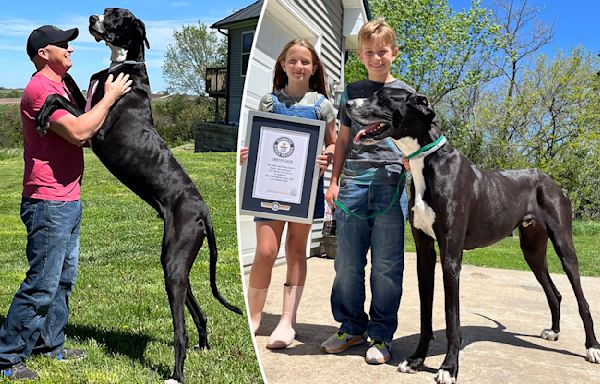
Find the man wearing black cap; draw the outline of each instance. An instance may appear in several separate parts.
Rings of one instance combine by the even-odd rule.
[[[82,208],[80,200],[80,184],[83,171],[83,152],[81,147],[101,126],[110,108],[119,97],[130,90],[131,81],[120,73],[114,81],[110,75],[106,83],[104,98],[89,111],[77,117],[64,110],[55,111],[49,119],[50,127],[49,131],[37,133],[34,118],[49,94],[58,94],[71,98],[62,80],[72,65],[71,58],[72,48],[68,44],[78,36],[78,29],[62,30],[56,27],[45,25],[33,31],[27,40],[27,52],[36,69],[21,98],[21,111],[24,148],[24,169],[21,217],[27,229],[27,242],[26,253],[29,264],[29,271],[14,297],[6,318],[0,329],[0,378],[5,377],[14,380],[37,378],[37,374],[24,365],[24,360],[32,354],[42,354],[63,360],[83,357],[85,352],[64,349],[64,330],[68,317],[68,300],[76,279],[79,248],[79,232]]]

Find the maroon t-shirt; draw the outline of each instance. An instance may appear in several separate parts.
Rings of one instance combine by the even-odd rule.
[[[31,79],[22,95],[20,108],[21,112],[24,152],[23,197],[47,200],[73,201],[80,199],[80,184],[83,171],[83,152],[81,147],[69,142],[51,130],[42,136],[37,131],[35,127],[35,117],[48,95],[53,94],[59,94],[71,99],[63,83],[51,80],[38,71]],[[69,113],[64,110],[58,110],[51,115],[49,121],[51,124]]]

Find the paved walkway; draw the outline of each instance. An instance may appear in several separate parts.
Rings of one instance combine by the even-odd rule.
[[[460,355],[459,384],[567,384],[600,383],[600,365],[588,363],[585,359],[584,333],[572,290],[565,275],[551,275],[563,297],[560,339],[554,343],[539,338],[541,330],[550,326],[550,315],[543,292],[532,273],[475,267],[464,265],[461,274],[461,320],[464,345]],[[340,355],[328,355],[320,352],[320,343],[336,331],[338,327],[331,314],[329,302],[330,288],[334,277],[333,260],[313,258],[308,260],[308,278],[298,314],[297,339],[289,349],[273,352],[265,348],[268,336],[275,326],[281,309],[282,288],[285,278],[285,264],[274,266],[272,288],[269,293],[261,327],[256,338],[259,354],[268,384],[339,383],[390,383],[431,384],[435,374],[444,357],[446,343],[443,308],[443,291],[439,262],[436,274],[436,286],[433,320],[435,339],[431,346],[424,370],[414,375],[397,372],[396,367],[402,358],[412,354],[417,343],[419,332],[419,307],[416,277],[415,254],[406,254],[404,292],[399,313],[399,325],[394,337],[392,362],[378,366],[369,366],[364,361],[366,346],[357,346]],[[583,287],[596,324],[600,324],[600,278],[583,277]],[[596,325],[596,332],[600,337],[600,329]]]

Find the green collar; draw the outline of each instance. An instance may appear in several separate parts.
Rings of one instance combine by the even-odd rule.
[[[436,151],[444,145],[447,141],[447,140],[444,135],[441,135],[437,140],[429,144],[422,147],[418,150],[406,156],[407,159],[412,159],[420,155],[424,157],[431,153],[432,153]]]

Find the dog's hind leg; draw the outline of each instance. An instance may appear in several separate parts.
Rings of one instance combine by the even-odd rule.
[[[548,235],[545,228],[535,219],[525,220],[519,227],[520,239],[520,245],[526,261],[543,289],[547,299],[551,314],[552,323],[550,328],[542,330],[541,337],[547,340],[553,341],[558,340],[560,332],[560,305],[562,298],[551,278],[548,271],[547,256],[547,251]]]
[[[597,340],[595,335],[593,322],[588,304],[584,296],[580,278],[578,260],[576,254],[572,236],[571,213],[569,208],[568,213],[562,212],[561,217],[563,219],[562,223],[567,225],[559,226],[556,222],[552,222],[549,226],[549,235],[555,250],[562,264],[564,270],[570,282],[578,304],[579,313],[584,325],[585,336],[586,358],[589,362],[596,363],[600,363],[600,345]]]
[[[399,364],[398,370],[405,373],[415,373],[423,367],[430,343],[433,339],[432,318],[432,312],[434,288],[436,256],[434,245],[434,240],[420,230],[412,228],[413,237],[417,246],[417,270],[420,301],[420,336],[418,345],[414,353]]]
[[[179,233],[175,237],[174,232],[178,231],[169,224],[168,216],[165,221],[165,236],[163,240],[163,250],[161,258],[164,272],[165,285],[171,310],[173,322],[174,340],[175,364],[172,379],[182,383],[184,375],[183,370],[188,342],[188,337],[185,325],[184,310],[184,306],[187,300],[187,295],[189,283],[189,274],[193,260],[190,260],[184,256],[190,254],[190,248],[193,248],[193,239],[188,243],[185,242],[191,238]]]
[[[188,288],[186,298],[186,305],[189,311],[196,326],[199,336],[199,343],[195,347],[195,349],[210,349],[208,342],[207,335],[207,316],[203,312],[197,302],[192,292],[191,286],[188,281]]]

